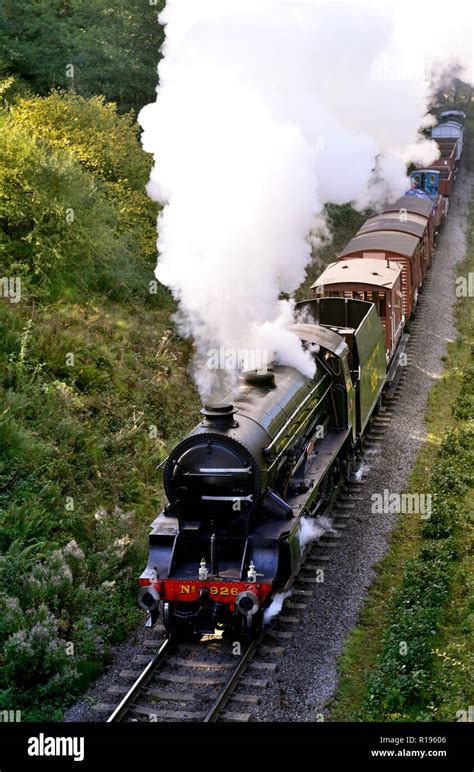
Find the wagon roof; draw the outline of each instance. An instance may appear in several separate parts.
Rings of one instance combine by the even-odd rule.
[[[441,112],[441,117],[449,115],[456,115],[464,118],[466,117],[465,112],[457,110],[449,110]]]
[[[409,257],[412,257],[420,241],[419,237],[404,233],[392,232],[380,230],[371,232],[359,234],[350,241],[340,253],[339,258],[356,252],[373,250],[383,252],[389,252]]]
[[[341,260],[331,263],[314,283],[312,289],[321,286],[325,286],[344,283],[353,284],[369,285],[377,287],[382,287],[386,289],[391,289],[399,279],[402,269],[399,264],[392,262],[387,266],[383,260],[371,258],[363,258],[365,259]]]
[[[463,136],[463,128],[458,122],[452,121],[448,121],[433,128],[430,135],[434,138],[454,136],[459,138]]]
[[[425,231],[426,225],[414,221],[409,218],[405,221],[401,221],[388,218],[384,218],[383,215],[376,215],[368,219],[362,226],[359,233],[365,233],[376,230],[383,230],[398,231],[411,234],[418,237],[422,237]]]
[[[392,205],[388,205],[383,211],[388,212],[398,211],[405,208],[408,212],[425,215],[425,216],[429,217],[433,208],[434,204],[432,201],[428,201],[419,197],[410,195],[411,196],[403,196],[397,200]],[[379,213],[383,215],[383,212]]]

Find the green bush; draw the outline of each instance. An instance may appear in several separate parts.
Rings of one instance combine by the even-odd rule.
[[[163,501],[157,467],[177,439],[194,424],[199,402],[187,374],[192,345],[177,338],[169,318],[174,306],[169,290],[158,284],[156,295],[148,291],[156,260],[156,207],[144,193],[152,159],[142,151],[134,116],[122,112],[153,100],[161,29],[154,19],[161,6],[145,5],[139,0],[126,0],[112,6],[75,0],[70,4],[8,1],[0,9],[1,73],[21,75],[0,84],[0,276],[21,277],[23,297],[18,305],[0,302],[0,644],[0,704],[3,709],[21,709],[23,720],[60,720],[64,707],[97,676],[109,659],[111,646],[119,642],[142,616],[136,605],[136,578],[145,563],[149,525]],[[74,64],[74,85],[65,78],[66,63]],[[107,103],[99,92],[119,105]]]
[[[375,670],[368,675],[367,694],[361,716],[362,720],[390,720],[396,716],[398,720],[431,720],[430,711],[420,711],[419,704],[429,704],[436,671],[435,643],[443,622],[446,602],[449,596],[451,580],[458,554],[458,545],[463,533],[465,495],[472,484],[474,426],[470,420],[458,420],[457,426],[445,436],[432,474],[430,488],[433,495],[432,515],[422,529],[422,544],[418,557],[407,565],[402,583],[393,598],[389,616],[393,621],[384,633],[382,650]],[[465,405],[471,398],[471,380],[466,373],[460,393],[452,410],[458,418],[471,418],[465,412]]]
[[[58,718],[64,705],[83,689],[108,660],[110,650],[141,617],[135,601],[136,579],[144,565],[149,525],[161,503],[160,475],[156,468],[177,438],[191,427],[198,412],[198,401],[186,374],[190,351],[169,328],[168,312],[153,309],[149,304],[129,306],[88,302],[81,305],[72,303],[43,304],[34,310],[22,303],[15,307],[0,303],[0,585],[13,608],[0,631],[0,678],[5,685],[0,697],[3,708],[23,708],[25,720]],[[48,629],[58,645],[55,655],[61,679],[50,684],[40,655],[27,680],[10,660],[23,638],[27,640],[40,605],[48,609]],[[63,650],[68,642],[74,643],[74,656],[63,663]],[[75,367],[65,366],[65,353],[75,351]],[[155,426],[156,437],[149,434],[150,425]]]
[[[160,0],[156,4],[134,0],[117,0],[113,3],[102,0],[71,0],[66,4],[60,0],[3,0],[0,10],[0,47],[2,51],[0,74],[16,73],[37,93],[44,95],[53,87],[72,88],[85,97],[103,93],[108,100],[117,102],[122,111],[135,110],[154,99],[157,78],[156,66],[160,57],[160,48],[163,38],[163,29],[157,22],[157,16],[164,4],[164,0]],[[67,66],[73,64],[73,73]]]
[[[0,113],[0,264],[2,275],[21,277],[23,299],[32,298],[50,302],[56,300],[66,301],[94,295],[116,301],[144,302],[169,308],[174,307],[170,292],[158,283],[155,295],[149,292],[156,260],[156,225],[157,207],[148,199],[144,188],[149,175],[150,159],[141,149],[135,124],[129,116],[119,116],[114,107],[98,97],[89,99],[56,91],[47,97],[22,97]]]
[[[158,207],[150,200],[145,191],[151,169],[152,157],[143,152],[139,140],[139,126],[130,115],[119,115],[114,104],[106,103],[103,97],[84,98],[72,93],[53,91],[49,96],[17,99],[11,110],[14,121],[24,127],[33,136],[47,142],[49,147],[59,150],[67,150],[70,155],[79,161],[84,170],[92,174],[109,202],[114,205],[117,215],[117,229],[119,233],[133,235],[138,239],[139,247],[136,257],[149,265],[154,265],[156,258],[156,240],[155,225]]]

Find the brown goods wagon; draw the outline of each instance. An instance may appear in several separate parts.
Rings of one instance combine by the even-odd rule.
[[[392,205],[387,205],[381,213],[385,217],[392,217],[400,221],[406,219],[415,219],[422,222],[421,218],[427,218],[428,244],[432,257],[434,250],[436,232],[438,229],[439,214],[438,210],[439,202],[411,195],[405,195],[397,199]],[[428,264],[432,264],[430,259]],[[440,195],[439,199],[443,199]]]
[[[396,213],[387,213],[383,212],[372,216],[360,227],[359,233],[366,233],[379,230],[386,230],[397,231],[415,236],[420,238],[420,246],[421,268],[423,277],[431,264],[433,251],[429,238],[428,218],[421,216],[408,213],[404,219],[400,220]]]
[[[426,168],[444,171],[448,168],[454,170],[457,165],[456,152],[457,151],[458,139],[453,137],[444,138],[440,137],[435,139],[440,151],[440,157],[428,165],[419,165],[415,168]]]
[[[381,260],[388,262],[398,263],[402,265],[403,314],[408,321],[414,311],[422,281],[421,266],[420,238],[409,234],[392,231],[382,230],[366,233],[359,233],[350,241],[338,256],[337,260],[346,260],[354,258],[365,258]]]
[[[440,157],[435,161],[429,164],[426,168],[422,165],[416,165],[416,170],[431,170],[440,172],[439,189],[439,194],[448,197],[452,195],[458,167],[457,150],[458,140],[455,138],[435,138],[440,150]]]
[[[403,331],[405,318],[403,312],[402,271],[402,265],[394,262],[384,263],[377,259],[366,258],[359,260],[341,260],[330,264],[311,287],[311,296],[316,297],[337,297],[367,301],[374,303],[385,332],[385,345],[387,364],[391,361]]]

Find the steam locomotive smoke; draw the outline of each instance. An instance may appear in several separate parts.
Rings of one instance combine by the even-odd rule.
[[[304,516],[301,520],[301,526],[299,534],[299,540],[301,553],[303,553],[307,545],[312,541],[317,541],[327,532],[334,532],[332,521],[328,518],[323,516],[314,520]]]
[[[292,591],[287,591],[285,592],[277,593],[272,601],[270,605],[264,612],[264,623],[268,624],[281,612],[283,605],[284,601],[292,595]]]
[[[164,204],[158,220],[158,279],[170,288],[179,303],[177,319],[182,334],[193,336],[195,347],[195,378],[204,401],[218,401],[235,384],[242,358],[238,351],[266,352],[266,360],[290,364],[310,376],[313,372],[312,361],[288,326],[293,320],[292,302],[279,300],[281,293],[292,294],[303,280],[311,249],[308,236],[318,225],[324,203],[353,201],[362,206],[400,195],[407,188],[406,161],[422,159],[426,164],[437,156],[434,144],[420,139],[416,132],[424,120],[427,86],[421,79],[410,82],[384,78],[383,57],[397,55],[392,17],[376,6],[312,0],[169,0],[159,19],[166,25],[166,38],[160,68],[156,102],[143,108],[139,116],[144,150],[154,154],[155,163],[147,189],[151,198]],[[209,369],[209,352],[223,348],[237,355],[219,361],[219,369]]]

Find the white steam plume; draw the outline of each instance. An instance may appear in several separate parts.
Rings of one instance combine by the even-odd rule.
[[[283,606],[284,601],[292,595],[292,591],[287,591],[285,592],[277,593],[271,603],[269,607],[264,611],[264,615],[263,620],[265,624],[269,624],[281,611]]]
[[[299,541],[301,553],[303,553],[307,545],[312,541],[317,541],[327,532],[335,532],[331,519],[325,516],[322,516],[316,519],[312,519],[307,517],[302,517],[301,520],[299,535]]]
[[[166,25],[166,38],[159,70],[158,101],[141,109],[144,150],[154,154],[155,163],[147,190],[152,198],[165,204],[158,221],[159,262],[155,273],[179,301],[179,323],[182,333],[193,336],[196,350],[195,375],[204,401],[219,399],[237,380],[236,366],[217,372],[206,367],[209,348],[268,350],[267,359],[291,364],[310,376],[315,368],[295,335],[287,329],[292,315],[288,302],[278,302],[281,292],[291,294],[303,280],[311,249],[309,234],[313,234],[325,202],[355,201],[362,206],[402,194],[407,187],[406,162],[421,157],[426,164],[436,156],[432,146],[416,133],[424,121],[428,84],[421,77],[410,82],[385,76],[384,65],[400,56],[400,24],[382,4],[324,3],[313,0],[169,0],[159,19]]]

